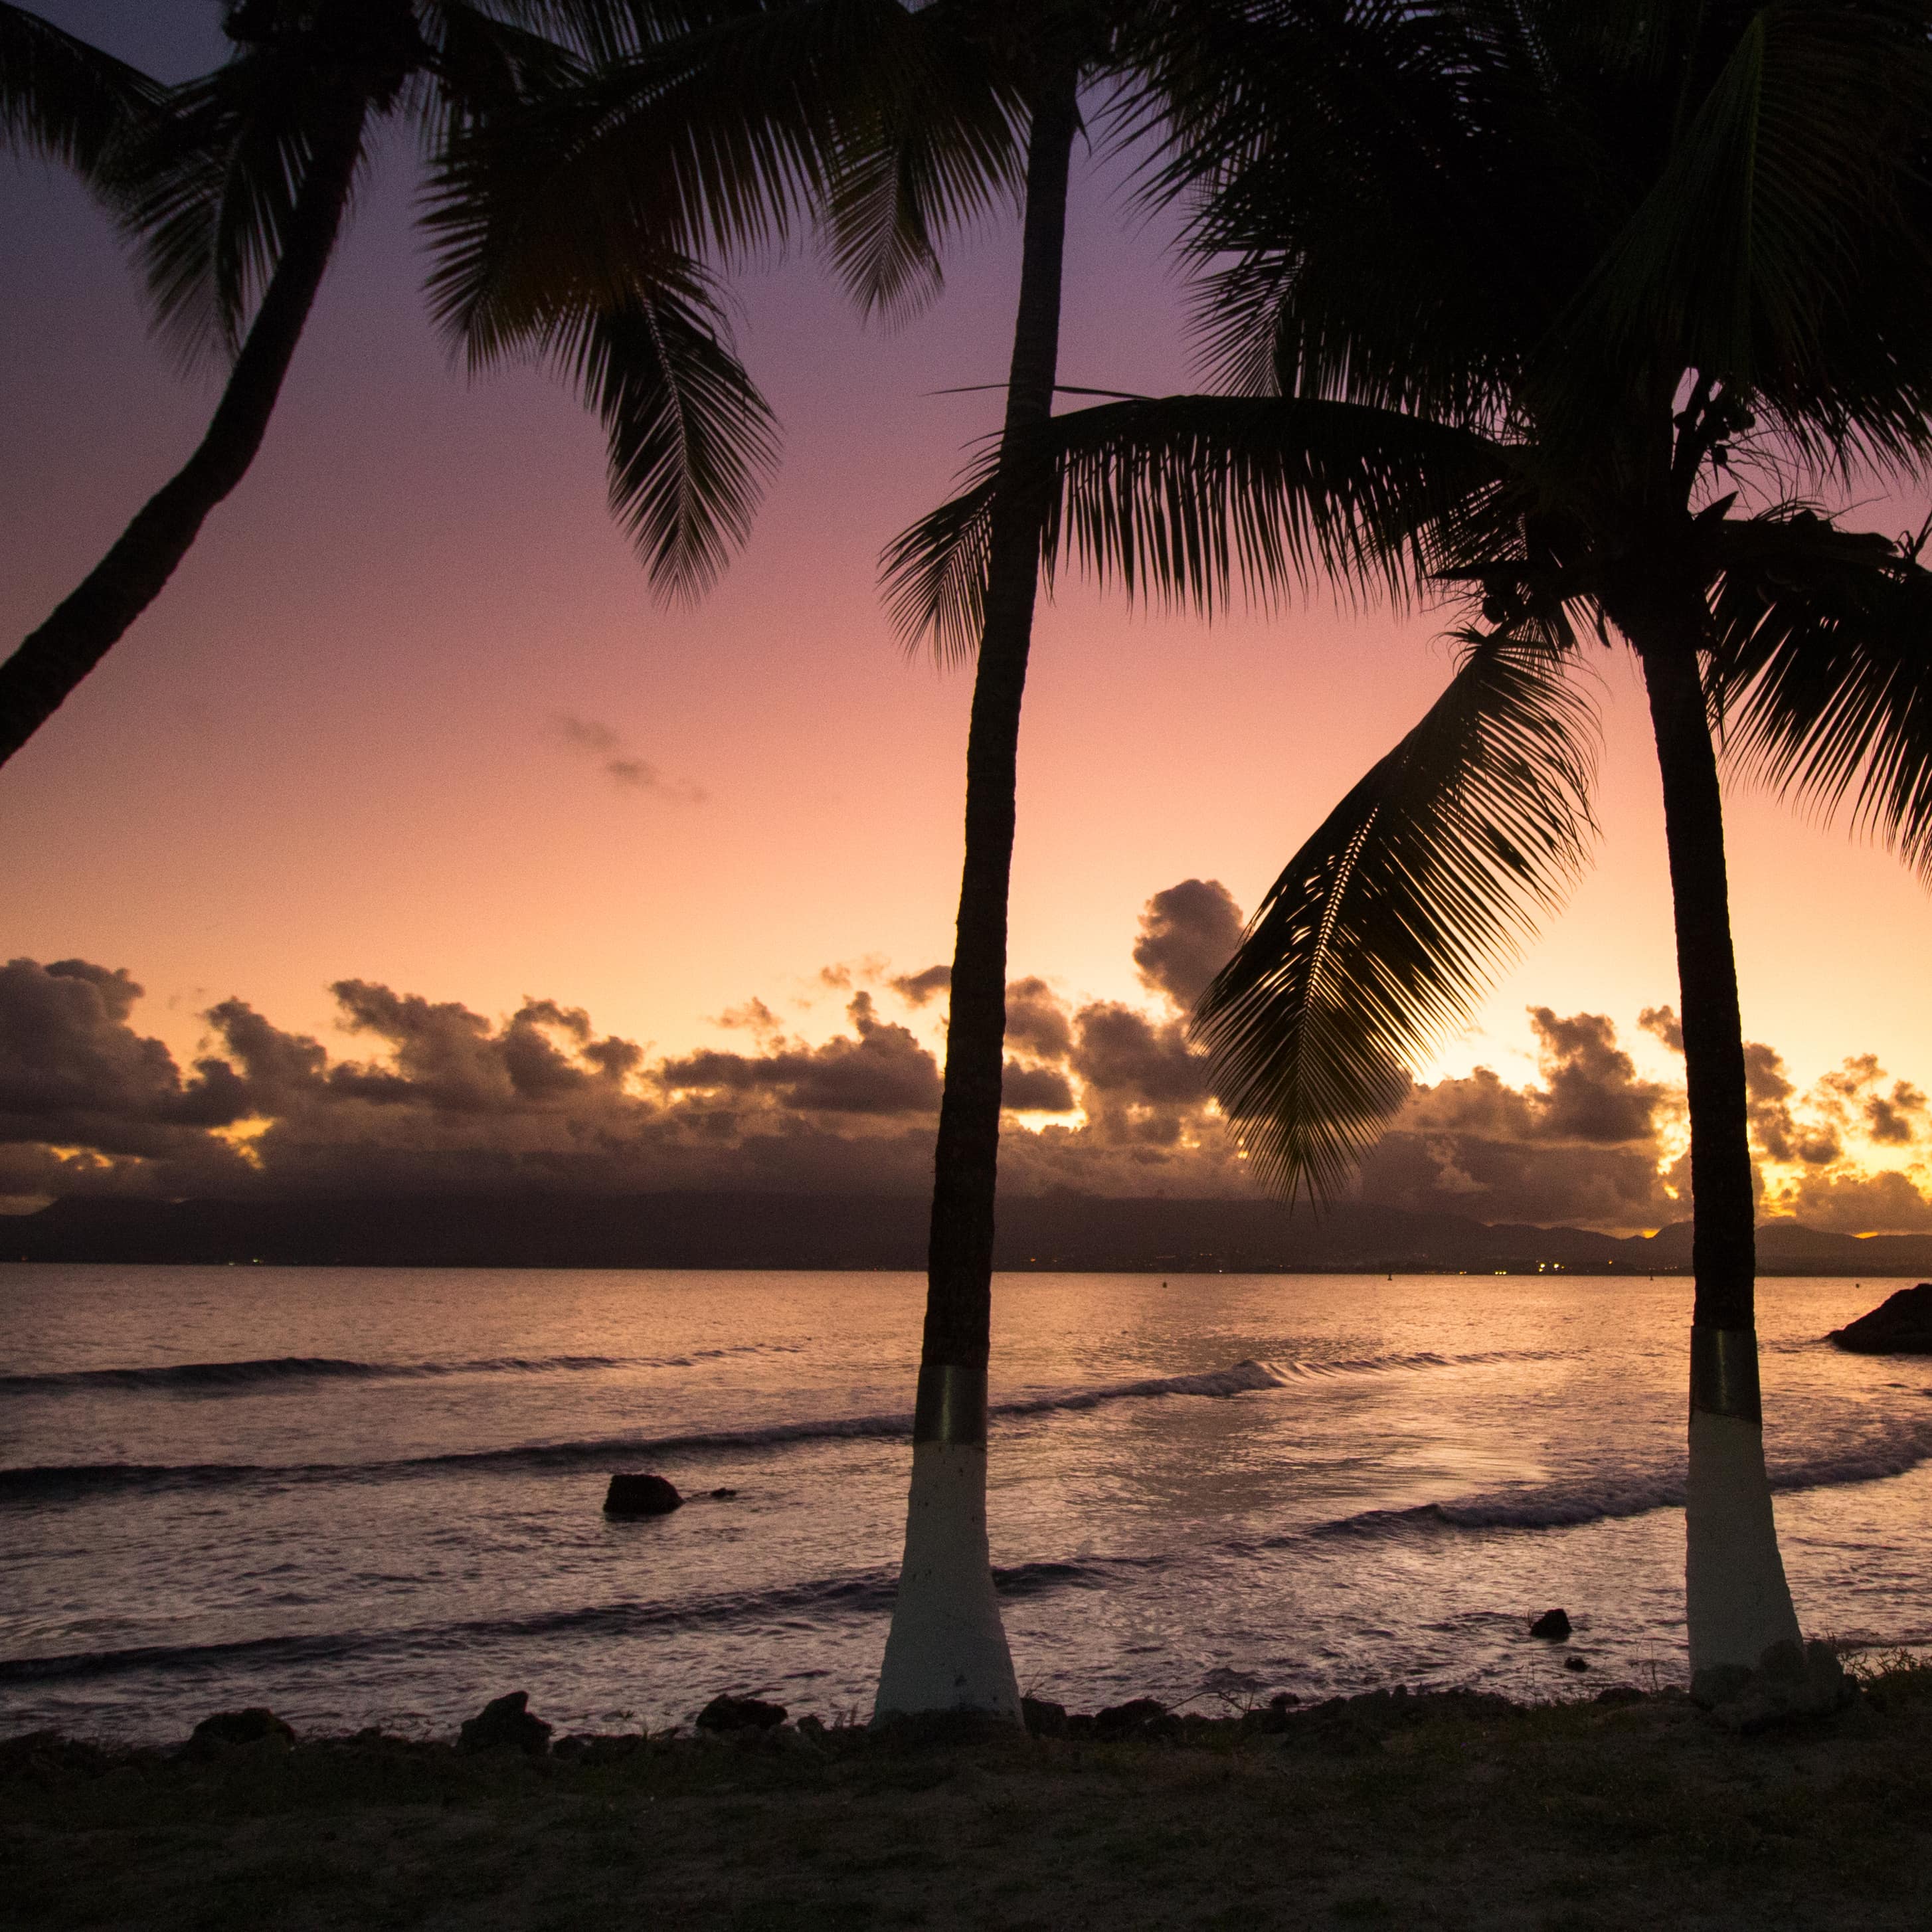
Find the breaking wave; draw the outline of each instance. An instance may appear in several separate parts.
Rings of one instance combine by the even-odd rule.
[[[583,1372],[629,1369],[690,1367],[705,1360],[748,1354],[797,1352],[798,1344],[752,1343],[662,1357],[572,1354],[537,1357],[502,1356],[448,1362],[382,1363],[320,1357],[292,1356],[253,1360],[0,1375],[0,1394],[22,1395],[93,1390],[208,1393],[321,1381],[418,1380],[472,1375]]]
[[[1543,1488],[1502,1492],[1398,1509],[1373,1509],[1324,1524],[1314,1534],[1324,1536],[1397,1534],[1432,1531],[1528,1530],[1564,1528],[1632,1517],[1662,1509],[1683,1508],[1686,1481],[1681,1462],[1665,1468],[1587,1478]],[[1916,1427],[1806,1458],[1771,1466],[1771,1489],[1779,1494],[1851,1486],[1903,1475],[1932,1458],[1932,1430]]]
[[[620,1601],[504,1618],[458,1620],[379,1630],[289,1634],[201,1645],[154,1646],[0,1659],[0,1685],[91,1679],[145,1672],[174,1675],[338,1661],[385,1654],[426,1654],[518,1640],[574,1636],[614,1637],[657,1629],[752,1624],[775,1618],[881,1613],[890,1608],[896,1588],[897,1570],[877,1568],[752,1592],[724,1593],[676,1601]],[[1001,1596],[1012,1598],[1062,1586],[1099,1584],[1118,1563],[1102,1558],[1085,1562],[1040,1562],[996,1569],[994,1575]]]
[[[910,1434],[912,1416],[904,1412],[769,1424],[740,1430],[694,1432],[652,1437],[610,1436],[570,1442],[528,1444],[381,1461],[287,1465],[98,1463],[0,1467],[0,1503],[74,1500],[128,1491],[217,1487],[238,1484],[382,1480],[492,1470],[532,1472],[592,1469],[617,1458],[658,1458],[758,1451],[807,1442],[899,1438]],[[1245,1360],[1219,1370],[1022,1396],[991,1405],[995,1418],[1018,1418],[1085,1410],[1121,1400],[1185,1396],[1222,1398],[1346,1376],[1552,1358],[1546,1352],[1489,1351],[1471,1354],[1391,1354],[1330,1362]],[[582,1362],[592,1358],[558,1358],[550,1360]]]

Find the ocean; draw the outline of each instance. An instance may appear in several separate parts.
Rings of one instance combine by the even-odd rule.
[[[828,1720],[867,1712],[893,1597],[923,1283],[912,1274],[70,1267],[0,1266],[0,1728],[167,1742],[213,1711],[266,1703],[303,1731],[445,1732],[512,1689],[563,1731],[685,1724],[717,1691],[756,1693]],[[1683,1681],[1682,1474],[1690,1284],[1680,1278],[1028,1275],[995,1282],[991,1526],[1006,1618],[1022,1689],[1089,1710],[1143,1694],[1210,1711],[1286,1690],[1305,1699],[1385,1684],[1473,1685],[1535,1699]],[[1932,1362],[1842,1355],[1822,1338],[1900,1284],[1778,1278],[1760,1284],[1767,1438],[1785,1561],[1808,1634],[1885,1648],[1932,1642]],[[665,1518],[613,1522],[600,1509],[610,1472],[658,1469],[690,1500]],[[1528,1619],[1559,1605],[1575,1626],[1565,1646],[1529,1639]]]

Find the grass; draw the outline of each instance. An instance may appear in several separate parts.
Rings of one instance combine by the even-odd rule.
[[[1175,1738],[1108,1744],[999,1734],[874,1736],[855,1729],[722,1742],[670,1736],[603,1763],[478,1755],[399,1741],[245,1746],[214,1758],[0,1745],[0,1925],[218,1932],[243,1927],[550,1928],[608,1920],[686,1932],[964,1928],[1442,1927],[1529,1932],[1621,1932],[1621,1928],[1918,1928],[1932,1922],[1932,1670],[1906,1658],[1868,1660],[1861,1705],[1813,1726],[1740,1740],[1671,1694],[1611,1708],[1589,1702],[1523,1708],[1456,1696],[1358,1699],[1298,1712],[1279,1735],[1196,1718]]]

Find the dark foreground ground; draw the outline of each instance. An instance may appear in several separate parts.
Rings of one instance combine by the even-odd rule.
[[[827,1932],[874,1928],[1101,1928],[1412,1926],[1578,1931],[1607,1928],[1924,1928],[1932,1924],[1932,1670],[1904,1666],[1873,1676],[1855,1708],[1808,1728],[1738,1738],[1675,1694],[1523,1708],[1474,1696],[1376,1695],[1290,1713],[1279,1731],[1191,1719],[1127,1741],[800,1731],[620,1741],[538,1758],[381,1738],[232,1745],[205,1755],[106,1753],[40,1738],[0,1744],[0,1924],[56,1928],[670,1928],[702,1932]]]

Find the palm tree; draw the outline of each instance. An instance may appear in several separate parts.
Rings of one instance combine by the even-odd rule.
[[[1148,591],[1212,607],[1240,574],[1273,589],[1323,572],[1401,593],[1427,586],[1462,605],[1461,664],[1430,714],[1358,784],[1289,861],[1195,1018],[1216,1096],[1260,1173],[1293,1196],[1332,1193],[1399,1102],[1413,1066],[1462,1018],[1587,856],[1594,731],[1583,646],[1621,638],[1642,669],[1663,783],[1691,1126],[1695,1220],[1686,1592],[1694,1678],[1707,1694],[1799,1634],[1776,1540],[1764,1461],[1755,1334],[1753,1180],[1714,726],[1735,754],[1782,789],[1840,804],[1932,878],[1932,583],[1915,538],[1859,534],[1804,499],[1864,473],[1921,476],[1932,456],[1932,345],[1922,324],[1932,288],[1932,10],[1920,0],[1202,0],[1192,147],[1172,157],[1166,185],[1197,196],[1192,241],[1208,267],[1203,314],[1228,394],[1124,400],[1054,419],[1059,482],[1042,543]],[[902,606],[917,620],[956,627],[980,606],[991,475],[902,539],[892,562]]]
[[[1022,271],[1002,428],[991,461],[977,553],[985,591],[968,623],[940,640],[946,654],[977,660],[968,743],[964,856],[934,1185],[904,1557],[877,1700],[877,1714],[968,1708],[1016,1720],[1019,1695],[992,1585],[986,1523],[986,1425],[994,1216],[1004,1057],[1006,934],[1018,735],[1053,472],[1046,442],[1055,394],[1066,204],[1082,82],[1111,79],[1128,102],[1151,74],[1155,26],[1174,9],[1129,0],[777,0],[746,8],[670,47],[614,44],[583,86],[542,105],[506,140],[470,145],[450,182],[454,214],[438,286],[446,320],[475,343],[525,338],[547,326],[524,266],[594,289],[628,230],[631,181],[662,153],[654,105],[670,93],[705,88],[731,104],[738,249],[784,242],[802,225],[816,224],[831,261],[865,309],[907,312],[935,292],[946,234],[1001,195],[1016,194],[1022,214]],[[694,184],[717,163],[694,154],[680,165]]]
[[[446,154],[579,71],[613,22],[670,37],[684,29],[694,9],[634,0],[223,0],[232,58],[218,71],[163,94],[131,71],[16,7],[0,7],[0,127],[14,142],[74,162],[110,202],[140,252],[158,322],[190,364],[212,356],[232,364],[207,432],[184,466],[148,501],[83,581],[0,667],[0,764],[19,750],[160,592],[212,512],[238,484],[260,448],[302,333],[383,123],[400,117],[416,122],[434,153]],[[591,297],[574,288],[555,292],[540,337],[503,346],[546,358],[574,380],[608,430],[614,509],[631,525],[659,588],[678,593],[702,586],[744,530],[774,447],[771,415],[731,353],[716,295],[691,251],[666,238],[658,220],[653,239]],[[664,184],[645,181],[645,208]]]

